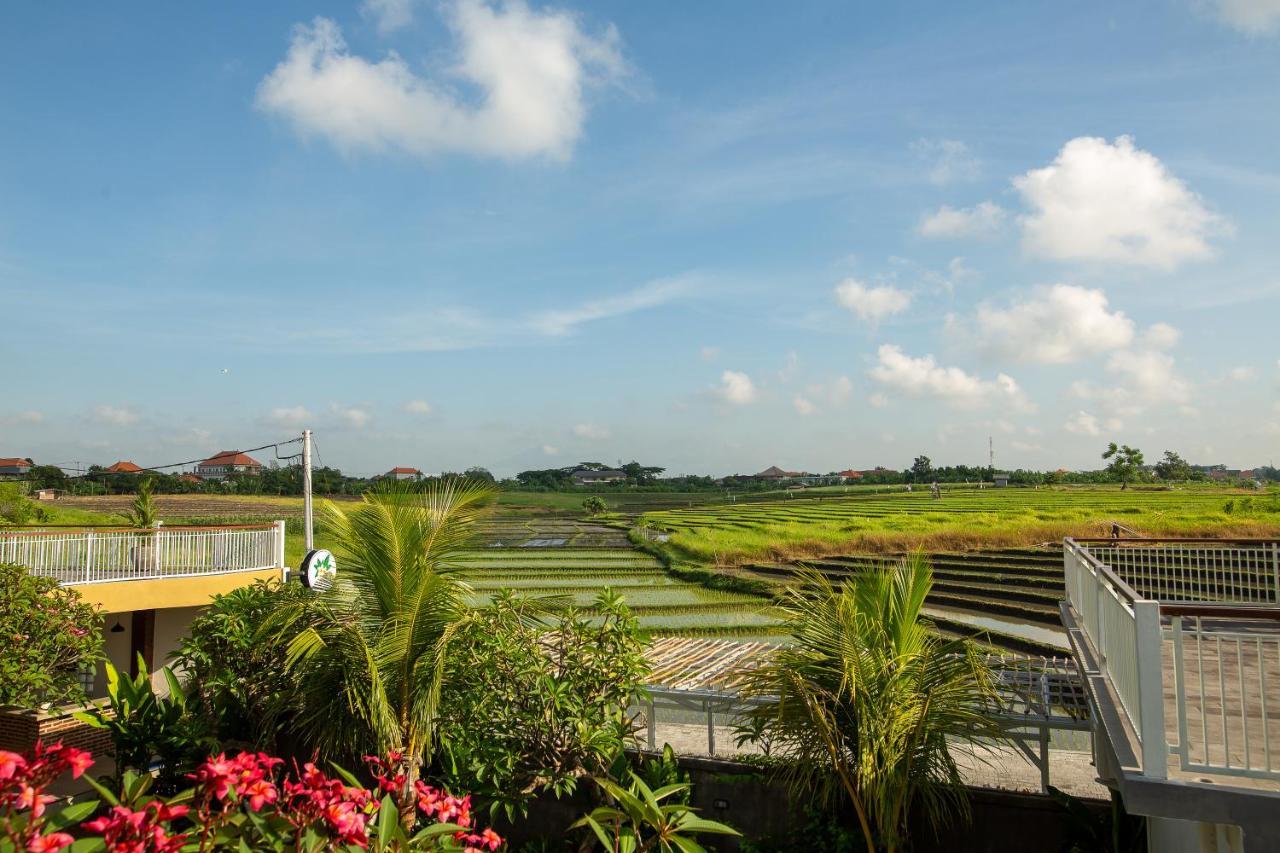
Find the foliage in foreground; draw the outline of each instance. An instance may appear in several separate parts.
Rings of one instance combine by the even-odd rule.
[[[643,853],[647,851],[703,853],[704,848],[693,839],[694,834],[740,835],[737,831],[722,823],[702,818],[680,797],[691,787],[685,783],[670,784],[654,790],[638,775],[631,773],[629,786],[625,787],[610,779],[600,777],[595,781],[613,804],[598,807],[570,828],[588,827],[605,850],[614,853]]]
[[[974,646],[964,640],[944,639],[931,630],[921,611],[932,582],[931,566],[917,553],[896,567],[867,575],[837,591],[825,577],[813,572],[802,573],[780,602],[780,613],[796,644],[782,647],[766,666],[745,672],[743,695],[761,702],[750,713],[746,739],[768,738],[772,755],[784,759],[782,772],[793,791],[830,803],[842,796],[854,809],[867,851],[898,851],[908,843],[908,816],[919,807],[936,829],[950,815],[968,813],[960,773],[948,749],[948,737],[968,742],[999,735],[986,713],[993,693],[991,673]]]
[[[101,656],[101,617],[74,589],[60,586],[56,579],[35,575],[23,566],[0,563],[0,663],[0,705],[32,707],[84,698],[78,677],[81,669],[93,665]]]
[[[299,710],[294,719],[306,742],[326,755],[345,760],[368,753],[400,755],[401,770],[412,784],[433,748],[447,648],[465,612],[465,587],[449,570],[466,546],[473,522],[492,497],[488,488],[464,481],[446,481],[414,493],[394,485],[369,494],[354,509],[343,511],[330,502],[327,507],[329,533],[342,568],[331,586],[300,602],[288,602],[271,619],[265,633],[289,637],[287,667],[299,680]]]
[[[572,608],[559,610],[544,600],[521,598],[504,589],[488,609],[474,613],[451,645],[440,726],[444,771],[449,782],[489,798],[512,814],[539,793],[550,792],[559,797],[573,792],[581,778],[606,771],[633,737],[633,723],[627,716],[627,705],[648,672],[636,619],[618,596],[605,589],[594,604],[595,617],[588,619]]]
[[[169,799],[153,796],[150,775],[127,773],[118,794],[96,782],[89,781],[101,798],[50,811],[54,799],[46,789],[65,772],[78,779],[93,763],[89,753],[59,744],[46,748],[39,744],[27,756],[0,750],[0,850],[45,853],[70,847],[73,852],[102,850],[171,853],[182,851],[346,851],[370,849],[380,851],[497,851],[504,842],[492,829],[476,830],[472,823],[469,797],[458,798],[419,782],[412,785],[409,809],[399,810],[391,793],[406,780],[384,773],[399,757],[367,758],[379,785],[371,791],[343,770],[332,778],[311,763],[282,773],[283,760],[263,753],[246,752],[230,758],[223,753],[206,759],[188,776],[193,788]]]
[[[259,628],[275,610],[300,604],[310,593],[300,584],[263,580],[215,597],[210,606],[194,619],[173,658],[174,668],[183,673],[193,710],[205,718],[219,740],[248,742],[258,748],[277,749],[277,736],[284,719],[297,708],[295,692],[296,678],[284,665],[289,637],[260,633]]]

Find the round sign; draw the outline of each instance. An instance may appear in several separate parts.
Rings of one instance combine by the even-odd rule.
[[[300,574],[303,584],[311,589],[322,590],[328,588],[332,583],[337,571],[336,560],[329,550],[322,549],[313,549],[306,554],[300,566]]]

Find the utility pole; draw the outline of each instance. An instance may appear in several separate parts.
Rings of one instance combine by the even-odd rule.
[[[311,430],[304,429],[302,435],[302,465],[304,508],[304,542],[306,551],[310,552],[314,548],[313,524],[312,473],[311,453],[312,447]]]

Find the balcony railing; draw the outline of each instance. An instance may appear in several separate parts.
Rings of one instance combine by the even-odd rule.
[[[92,529],[0,531],[0,561],[27,566],[33,573],[53,577],[65,586],[136,579],[192,576],[283,568],[284,564],[284,521],[254,525],[156,528],[152,530],[97,528]]]
[[[1064,568],[1068,602],[1093,651],[1098,672],[1106,677],[1139,746],[1144,776],[1166,778],[1169,754],[1177,757],[1180,771],[1280,779],[1280,545],[1273,542],[1243,541],[1065,540]]]

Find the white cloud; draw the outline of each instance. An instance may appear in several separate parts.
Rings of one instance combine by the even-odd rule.
[[[1032,297],[1016,303],[1003,310],[981,305],[976,314],[976,332],[981,349],[1001,356],[1051,364],[1071,363],[1098,353],[1127,347],[1134,339],[1134,324],[1123,312],[1110,310],[1104,291],[1063,284],[1036,289]]]
[[[846,376],[841,376],[834,380],[831,384],[828,391],[829,397],[833,403],[841,403],[846,401],[852,396],[853,385],[851,380]]]
[[[1167,323],[1159,322],[1149,327],[1144,333],[1142,343],[1148,348],[1160,350],[1166,350],[1175,346],[1181,338],[1181,331]]]
[[[645,309],[660,306],[689,295],[694,290],[694,282],[689,276],[653,281],[628,292],[619,295],[586,302],[574,308],[551,310],[534,314],[529,323],[538,333],[554,337],[568,335],[580,325],[592,321],[621,316]]]
[[[433,410],[431,405],[425,400],[418,399],[406,402],[403,407],[407,413],[420,416],[426,416],[431,414]]]
[[[942,205],[935,211],[923,215],[917,226],[917,232],[924,237],[937,238],[990,237],[999,231],[1006,217],[1006,213],[1001,207],[990,201],[984,201],[971,208],[953,208],[947,205]]]
[[[1005,401],[1024,409],[1028,404],[1015,380],[1002,372],[993,380],[986,380],[968,373],[957,367],[939,367],[932,355],[913,357],[906,354],[897,345],[885,344],[878,348],[878,364],[867,371],[872,379],[889,389],[912,396],[937,398],[960,407],[975,407],[999,400]]]
[[[595,441],[608,439],[611,434],[609,429],[603,426],[591,423],[581,423],[573,426],[573,431],[574,435],[580,438]]]
[[[541,449],[543,454],[549,456],[557,456],[560,452],[559,448],[548,444],[544,444]]]
[[[331,411],[343,425],[355,429],[361,429],[367,426],[372,420],[372,416],[363,408],[352,406],[345,406],[337,404],[332,404]]]
[[[585,89],[620,77],[625,71],[616,30],[611,26],[598,35],[587,34],[572,13],[559,10],[532,10],[521,0],[511,0],[495,10],[481,0],[459,0],[446,6],[447,21],[457,40],[457,57],[441,80],[420,76],[395,51],[374,62],[351,53],[336,22],[322,17],[297,29],[285,59],[261,82],[256,96],[259,109],[286,117],[300,133],[325,137],[342,151],[397,149],[422,158],[450,150],[513,159],[540,156],[566,160],[581,134],[586,112]],[[475,104],[461,99],[458,89],[477,89]],[[378,4],[394,11],[399,3]]]
[[[1100,435],[1101,428],[1097,417],[1082,410],[1064,424],[1065,429],[1070,432],[1081,435],[1094,436]]]
[[[361,16],[374,19],[379,33],[384,35],[404,27],[412,22],[414,0],[363,0],[360,9]]]
[[[291,407],[275,407],[266,418],[267,422],[274,426],[293,428],[303,428],[311,418],[311,413],[303,406],[299,405]]]
[[[1256,378],[1258,374],[1256,368],[1246,365],[1240,365],[1230,369],[1227,374],[1227,378],[1231,381],[1236,382],[1247,382]]]
[[[809,416],[817,413],[818,409],[809,399],[801,395],[796,395],[793,400],[793,405],[797,413],[803,416]]]
[[[857,280],[850,278],[839,283],[835,289],[836,299],[843,306],[853,312],[864,322],[877,323],[886,318],[906,311],[910,305],[912,297],[909,292],[890,285],[878,286],[868,286]]]
[[[120,407],[104,404],[96,406],[93,410],[94,419],[101,423],[117,426],[127,426],[135,424],[140,420],[139,416],[127,407]]]
[[[890,402],[888,396],[880,392],[875,392],[868,397],[868,403],[874,408],[884,408],[888,406]]]
[[[1266,35],[1280,30],[1280,0],[1214,0],[1213,4],[1220,19],[1237,30],[1249,35]]]
[[[1132,138],[1122,135],[1112,144],[1101,138],[1080,137],[1067,142],[1051,165],[1029,171],[1012,181],[1031,211],[1021,218],[1024,248],[1031,254],[1061,260],[1100,261],[1138,265],[1171,270],[1186,261],[1206,258],[1213,253],[1207,239],[1225,224],[1153,155],[1134,146]]]
[[[725,370],[722,374],[720,384],[716,392],[723,400],[731,404],[738,405],[754,403],[758,397],[758,392],[752,380],[747,374],[731,370]]]
[[[0,424],[5,425],[34,425],[42,423],[44,419],[43,413],[33,410],[27,410],[0,417]]]
[[[1188,402],[1191,396],[1190,384],[1176,372],[1174,358],[1167,353],[1154,350],[1123,350],[1113,354],[1107,362],[1107,370],[1118,377],[1123,385],[1108,392],[1108,398],[1117,403],[1125,403],[1129,405]]]
[[[928,164],[928,178],[932,183],[943,185],[959,181],[969,181],[977,179],[980,172],[980,163],[964,142],[958,140],[946,139],[918,139],[911,144],[911,150],[922,160]]]

